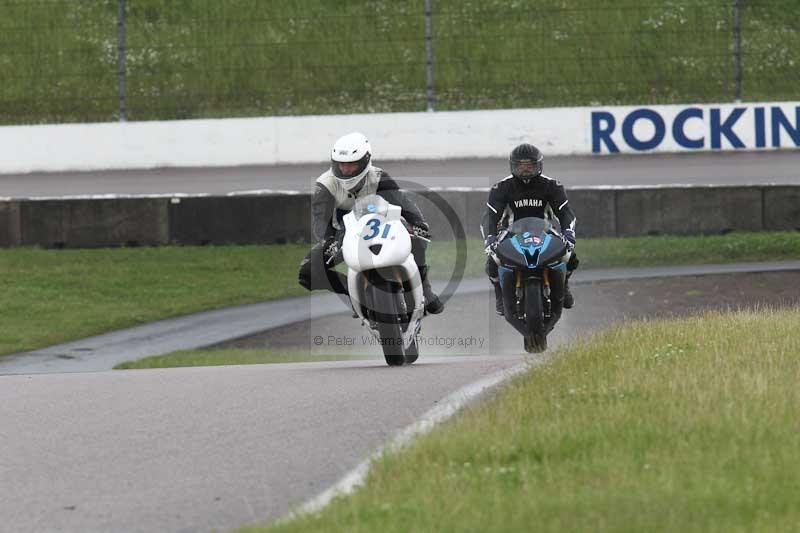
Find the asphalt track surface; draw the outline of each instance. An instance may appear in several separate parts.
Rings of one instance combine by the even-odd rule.
[[[0,501],[0,531],[206,531],[277,519],[337,481],[367,456],[458,388],[525,362],[520,337],[494,313],[489,291],[453,296],[445,313],[425,319],[421,359],[411,367],[388,368],[373,345],[340,345],[327,339],[359,338],[366,332],[346,312],[280,328],[267,337],[274,346],[310,347],[330,353],[370,352],[374,359],[342,362],[0,376],[0,477],[7,486]],[[758,274],[693,277],[688,281],[652,279],[581,284],[574,287],[579,306],[567,312],[550,338],[552,348],[615,322],[668,310],[682,312],[703,308],[703,302],[721,304],[776,302],[776,289],[784,305],[800,303],[800,270]],[[319,336],[326,340],[318,346],[313,339]],[[752,288],[760,288],[746,300]]]
[[[520,356],[438,361],[432,358],[412,367],[390,369],[377,361],[294,365],[264,365],[0,377],[0,418],[2,425],[0,468],[5,492],[0,500],[0,530],[11,532],[60,531],[89,532],[212,531],[275,519],[329,487],[399,429],[406,426],[455,389],[520,362]]]
[[[16,174],[0,175],[0,198],[51,197],[98,195],[244,194],[252,192],[285,191],[310,192],[315,180],[329,165],[321,163],[316,164],[214,168],[171,168],[148,170]],[[800,184],[800,150],[784,151],[665,154],[556,157],[545,157],[545,173],[560,180],[568,187],[605,186],[700,185]],[[484,188],[508,174],[507,159],[460,159],[437,161],[382,161],[377,152],[374,163],[385,168],[393,177],[418,184],[407,188],[456,187]]]

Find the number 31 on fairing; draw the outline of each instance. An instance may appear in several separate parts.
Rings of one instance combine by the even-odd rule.
[[[378,236],[380,232],[381,221],[376,218],[375,219],[371,219],[366,223],[371,231],[371,233],[363,237],[364,240],[370,240]],[[388,222],[384,227],[381,237],[386,238],[388,237],[391,226]]]

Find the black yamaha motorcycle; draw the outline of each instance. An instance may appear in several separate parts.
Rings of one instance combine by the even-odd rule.
[[[549,221],[534,216],[516,220],[505,233],[500,235],[497,246],[488,252],[498,264],[499,280],[503,294],[505,319],[524,336],[524,349],[531,354],[541,352],[547,349],[547,336],[560,318],[563,308],[566,266],[571,254],[571,248]]]

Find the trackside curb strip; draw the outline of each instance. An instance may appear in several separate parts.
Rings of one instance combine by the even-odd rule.
[[[364,460],[332,486],[291,513],[280,521],[285,522],[312,513],[318,512],[328,505],[335,497],[350,494],[363,485],[372,462],[388,452],[395,452],[406,446],[416,437],[429,432],[437,425],[449,419],[467,405],[514,377],[530,369],[543,364],[544,358],[531,358],[522,363],[496,373],[466,386],[447,396],[435,407],[425,413],[415,422],[401,431],[390,441]]]

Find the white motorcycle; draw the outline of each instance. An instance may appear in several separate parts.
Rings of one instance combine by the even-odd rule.
[[[344,216],[345,236],[342,244],[343,258],[348,268],[348,290],[354,310],[382,347],[387,365],[396,366],[413,363],[418,357],[417,339],[424,314],[424,300],[420,275],[411,251],[411,236],[401,216],[401,207],[389,203],[379,195],[370,195],[357,201],[351,212]]]

